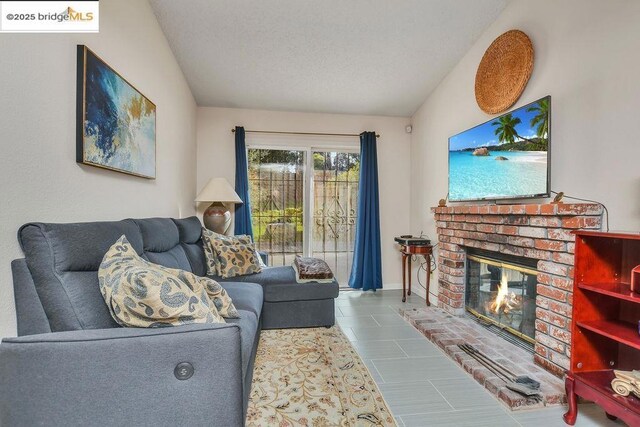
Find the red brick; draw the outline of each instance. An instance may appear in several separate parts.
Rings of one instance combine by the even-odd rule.
[[[535,322],[535,329],[540,332],[548,335],[549,333],[549,325],[546,323],[540,320],[536,319]]]
[[[526,237],[541,238],[545,238],[546,236],[546,231],[544,228],[524,227],[519,227],[519,228],[518,232],[520,236]]]
[[[548,274],[543,273],[539,273],[537,276],[537,279],[538,283],[549,285],[552,283],[552,277]]]
[[[497,244],[492,243],[488,242],[481,242],[481,243],[479,246],[480,248],[485,250],[490,251],[498,252],[500,248],[501,247]]]
[[[465,255],[464,253],[454,252],[448,252],[449,254],[449,258],[453,260],[465,261]]]
[[[551,362],[547,359],[542,357],[538,354],[534,354],[534,360],[535,364],[542,367],[548,371],[552,374],[559,378],[563,378],[565,374],[565,369]]]
[[[585,203],[575,204],[571,203],[567,204],[562,203],[558,205],[558,214],[565,215],[602,215],[603,211],[603,207],[598,204],[583,204]]]
[[[509,236],[498,234],[487,234],[485,238],[487,241],[495,243],[505,243],[509,240],[508,239]]]
[[[541,320],[548,323],[552,324],[561,328],[569,328],[568,322],[566,317],[557,314],[542,308],[537,307],[536,310],[536,317]]]
[[[473,207],[472,205],[469,211],[470,214],[478,214],[480,210],[480,207],[478,205],[474,205]]]
[[[550,335],[554,338],[566,344],[570,344],[571,342],[571,334],[568,330],[560,329],[555,327],[551,327],[550,330]]]
[[[569,369],[570,363],[569,359],[561,352],[550,352],[549,357],[550,361],[556,365],[560,366],[560,367],[565,369]]]
[[[439,247],[442,249],[445,249],[452,252],[458,252],[463,253],[461,249],[456,245],[454,245],[446,243],[439,243]]]
[[[535,248],[543,250],[554,251],[566,251],[566,244],[561,241],[545,240],[535,240]]]
[[[525,205],[513,205],[511,210],[512,212],[512,214],[525,214]]]
[[[536,306],[544,310],[549,310],[549,302],[552,301],[547,298],[539,295],[536,298]]]
[[[600,218],[592,217],[577,216],[575,217],[570,217],[562,218],[562,227],[565,228],[577,229],[586,228],[600,228]]]
[[[546,359],[547,357],[547,350],[545,347],[540,344],[536,344],[535,347],[535,353],[539,354],[541,356]]]
[[[505,217],[504,222],[505,224],[514,225],[528,225],[529,221],[529,217],[522,215],[510,215]]]
[[[548,229],[548,238],[550,239],[557,240],[561,240],[569,242],[574,242],[575,238],[575,235],[570,231],[572,230],[558,229]]]
[[[567,298],[567,292],[547,285],[541,284],[537,284],[537,291],[538,295],[544,296],[561,302],[566,302]]]
[[[444,265],[453,269],[461,269],[461,271],[464,267],[464,262],[462,261],[457,261],[446,259],[442,259],[441,265]]]
[[[482,222],[486,223],[495,224],[501,224],[504,222],[504,218],[500,216],[483,215],[482,218]]]
[[[523,237],[509,236],[508,240],[507,242],[512,245],[531,248],[534,247],[534,239],[530,238]]]
[[[512,209],[510,205],[501,205],[503,206],[499,206],[499,208],[498,212],[501,214],[510,214]]]
[[[561,227],[561,220],[557,217],[549,217],[533,216],[529,218],[529,225],[533,226],[546,227]]]
[[[505,225],[501,225],[496,227],[496,232],[501,234],[514,235],[518,235],[518,227],[514,226]]]
[[[508,245],[502,245],[500,252],[504,253],[504,254],[520,256],[524,256],[524,248],[506,244]]]
[[[487,224],[478,224],[476,227],[477,231],[481,232],[490,233],[495,233],[496,231],[496,227],[495,225]]]
[[[568,304],[555,301],[551,300],[553,301],[549,301],[549,309],[553,312],[557,314],[562,315],[566,317],[571,317],[572,311],[571,305]]]
[[[480,205],[479,212],[477,213],[482,214],[488,214],[489,212],[489,205],[482,205],[481,207]]]
[[[567,252],[571,254],[574,254],[575,252],[575,243],[567,243]]]
[[[469,223],[463,223],[462,226],[463,229],[469,231],[475,231],[477,227],[475,224]]]
[[[567,276],[568,268],[567,266],[557,264],[557,263],[545,261],[538,261],[538,270],[544,272],[551,273],[560,276]]]
[[[454,230],[452,229],[441,229],[439,233],[441,235],[449,236],[453,236],[454,234]]]
[[[498,214],[499,212],[499,206],[493,205],[489,207],[489,213],[492,214]]]
[[[550,258],[550,253],[547,251],[537,249],[527,248],[523,248],[523,256],[530,258],[541,260],[546,260]]]
[[[549,349],[557,352],[563,354],[565,351],[565,345],[564,343],[546,335],[539,332],[536,336],[536,341],[542,345],[543,345]]]
[[[540,210],[540,206],[536,204],[525,205],[525,213],[529,215],[535,215],[539,214]]]
[[[540,214],[545,215],[554,215],[556,212],[556,204],[546,204],[540,206]]]
[[[573,280],[568,278],[560,277],[554,277],[556,276],[552,277],[551,285],[556,288],[564,290],[571,292],[573,291]]]
[[[482,221],[482,217],[479,215],[467,215],[466,220],[467,222],[472,223],[481,223]]]
[[[462,276],[456,276],[450,275],[441,271],[439,271],[439,282],[448,283],[456,285],[463,285],[464,283],[464,277]]]
[[[462,222],[466,221],[466,215],[459,214],[455,214],[452,216],[452,220],[458,222]]]
[[[574,263],[574,255],[570,253],[558,252],[552,254],[552,259],[556,262],[569,265],[573,265]]]

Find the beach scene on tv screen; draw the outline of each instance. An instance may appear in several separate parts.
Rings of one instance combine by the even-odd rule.
[[[463,200],[522,197],[544,194],[547,190],[547,170],[549,138],[549,108],[550,98],[546,97],[454,136],[449,139],[449,200]]]

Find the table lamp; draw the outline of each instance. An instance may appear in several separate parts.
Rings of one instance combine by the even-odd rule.
[[[206,228],[220,234],[227,234],[230,228],[231,222],[231,215],[224,203],[235,203],[233,204],[243,203],[233,188],[225,178],[212,178],[199,193],[194,201],[199,202],[213,202],[205,211],[203,215],[203,222]]]

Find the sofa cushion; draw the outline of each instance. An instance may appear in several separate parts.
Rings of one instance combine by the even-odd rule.
[[[144,260],[135,251],[124,235],[111,246],[105,255],[98,272],[101,293],[112,316],[121,326],[132,327],[153,327],[174,326],[195,323],[225,323],[224,319],[218,312],[214,303],[209,297],[205,288],[198,282],[198,277],[187,271],[165,268]]]
[[[110,314],[99,291],[97,271],[104,255],[111,245],[124,233],[139,255],[143,250],[142,236],[139,228],[133,220],[124,221],[62,224],[30,223],[22,226],[18,232],[18,239],[25,255],[27,265],[32,276],[36,290],[53,332],[82,329],[112,328],[117,326]]]
[[[205,262],[203,243],[201,237],[201,233],[202,225],[197,217],[194,216],[182,219],[173,219],[174,224],[176,225],[179,232],[179,236],[180,244],[184,251],[191,267],[191,271],[195,274],[201,276],[205,276],[207,270]]]
[[[256,340],[256,335],[259,333],[258,328],[259,323],[257,317],[252,311],[242,310],[238,310],[241,318],[232,319],[228,319],[227,323],[239,324],[241,331],[241,346],[242,368],[242,378],[244,379],[247,373],[247,370],[250,363],[254,344]]]
[[[263,289],[261,285],[254,283],[246,283],[228,282],[221,285],[226,289],[229,296],[233,301],[234,306],[239,310],[244,310],[253,312],[257,318],[260,318],[262,310],[263,300]]]
[[[294,267],[288,266],[280,266],[263,268],[260,273],[253,274],[226,279],[215,275],[214,278],[222,283],[230,281],[237,282],[251,282],[258,283],[263,286],[264,297],[264,301],[274,302],[323,299],[336,298],[339,292],[339,285],[335,280],[331,283],[310,283],[300,284],[296,282]]]
[[[168,218],[149,218],[145,219],[134,219],[140,230],[143,242],[143,257],[153,263],[162,265],[166,267],[179,269],[188,271],[192,271],[191,265],[184,250],[180,244],[180,237],[178,228],[174,222]]]

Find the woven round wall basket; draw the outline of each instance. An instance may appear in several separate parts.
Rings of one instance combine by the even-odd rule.
[[[533,70],[534,53],[531,41],[525,33],[519,30],[510,30],[496,38],[485,52],[477,70],[475,84],[475,94],[478,105],[485,112],[489,114],[495,114],[505,111],[518,100],[525,88]]]

